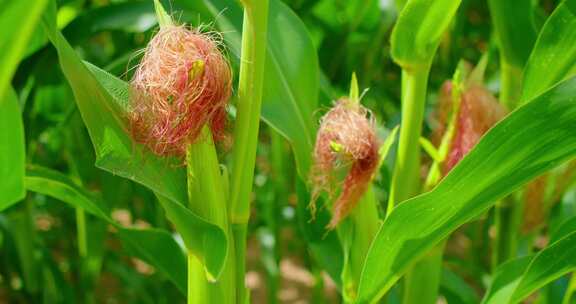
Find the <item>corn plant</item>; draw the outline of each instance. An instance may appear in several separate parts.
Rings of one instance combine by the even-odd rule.
[[[42,0],[20,1],[0,0],[0,239],[0,302],[29,303],[184,303],[521,303],[574,303],[576,287],[576,1],[418,0],[393,1],[275,0],[191,0],[151,1]]]

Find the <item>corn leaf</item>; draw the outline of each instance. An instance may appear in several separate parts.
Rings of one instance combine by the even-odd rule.
[[[391,54],[394,61],[404,68],[430,65],[443,34],[449,25],[461,2],[460,0],[409,0],[403,7],[391,36]]]
[[[0,99],[0,212],[13,204],[24,198],[25,194],[24,183],[25,155],[24,129],[17,95],[10,87],[4,97]]]
[[[44,17],[44,24],[49,38],[56,48],[62,69],[72,88],[76,102],[88,131],[96,153],[96,165],[100,168],[144,185],[159,195],[166,198],[175,204],[187,206],[186,172],[177,159],[157,157],[141,145],[134,143],[130,137],[125,118],[128,110],[128,84],[90,64],[84,64],[66,40],[55,27],[55,6]],[[177,228],[182,233],[187,249],[203,261],[210,255],[209,259],[225,256],[227,251],[226,230],[191,212],[176,212],[168,211],[180,217]],[[224,263],[223,259],[205,264],[207,273],[212,277],[217,278],[221,272]],[[207,251],[206,240],[212,240],[210,248],[211,252]],[[218,255],[213,252],[215,248],[220,251]],[[174,206],[169,203],[162,206]]]
[[[411,265],[458,227],[489,209],[497,200],[512,192],[532,178],[554,167],[576,155],[576,134],[573,129],[576,124],[576,77],[564,82],[512,113],[490,130],[467,156],[431,191],[402,203],[387,217],[378,234],[367,257],[359,289],[359,302],[364,303],[381,297],[402,275]]]
[[[497,269],[493,277],[493,280],[482,301],[483,304],[494,304],[509,303],[511,296],[518,284],[522,275],[525,271],[534,256],[530,255],[514,259],[501,264]]]
[[[558,6],[546,21],[539,35],[533,50],[526,65],[522,96],[523,101],[530,100],[548,89],[552,86],[576,73],[576,27],[576,1],[563,1]]]
[[[556,279],[575,270],[576,270],[576,259],[573,258],[576,256],[576,229],[573,232],[547,247],[536,255],[529,265],[526,271],[522,276],[519,283],[512,296],[510,303],[518,303],[535,291]]]
[[[47,3],[47,0],[15,1],[4,0],[0,2],[0,28],[4,29],[0,35],[0,63],[2,67],[0,70],[0,103],[3,102],[2,97],[7,89],[11,78],[27,46],[28,41],[31,37],[42,14]]]
[[[489,304],[504,303],[518,303],[529,295],[547,284],[576,269],[576,262],[573,257],[576,256],[576,218],[571,218],[563,223],[553,234],[550,239],[551,245],[550,245],[534,255],[515,259],[500,266],[497,271],[493,282],[483,300],[483,303]]]
[[[76,208],[80,208],[93,215],[113,225],[118,231],[118,235],[125,246],[137,256],[155,267],[165,275],[185,294],[186,288],[186,261],[183,252],[172,236],[166,231],[158,229],[145,229],[139,230],[122,227],[109,216],[104,204],[98,200],[95,196],[73,183],[70,179],[58,172],[46,168],[32,167],[27,172],[25,180],[27,190],[53,197],[66,203]]]

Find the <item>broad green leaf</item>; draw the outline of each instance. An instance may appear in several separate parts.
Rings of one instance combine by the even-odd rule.
[[[0,212],[18,201],[23,199],[25,195],[24,183],[25,161],[25,152],[24,129],[17,95],[10,87],[2,99],[0,96]]]
[[[27,171],[27,175],[25,179],[27,190],[39,193],[53,197],[77,208],[81,208],[87,212],[113,225],[118,231],[118,235],[122,240],[136,255],[152,265],[167,276],[183,293],[186,289],[186,261],[183,252],[171,235],[165,231],[157,229],[148,229],[136,230],[122,227],[111,218],[101,202],[93,195],[75,184],[65,176],[58,172],[46,168],[34,167]]]
[[[526,65],[524,73],[524,79],[522,95],[522,100],[526,101],[532,99],[554,85],[576,73],[576,27],[576,1],[565,1],[560,3],[547,20],[542,29]]]
[[[165,210],[168,217],[174,224],[181,235],[188,249],[199,255],[200,260],[204,262],[206,266],[207,274],[214,279],[218,277],[223,266],[224,260],[227,254],[227,240],[225,232],[218,226],[201,217],[185,207],[185,201],[178,201],[165,197],[163,193],[155,190],[154,185],[143,180],[141,183],[154,190],[157,194],[158,199],[162,206]],[[127,107],[128,91],[128,85],[121,80],[91,64],[86,63],[87,67],[116,101],[124,107]],[[110,171],[106,166],[101,168]],[[130,178],[138,182],[137,178]],[[138,170],[135,168],[126,171],[134,170]]]
[[[449,25],[461,2],[460,0],[409,0],[403,7],[391,35],[391,54],[394,61],[402,67],[407,68],[430,65],[443,34]]]
[[[533,292],[570,271],[576,270],[576,265],[573,260],[576,241],[576,218],[572,218],[567,220],[551,235],[550,240],[551,245],[545,248],[537,254],[512,260],[500,266],[496,272],[494,280],[484,298],[483,303],[491,304],[506,303],[513,302],[513,297],[518,302]]]
[[[387,217],[380,230],[367,257],[359,289],[359,302],[364,303],[381,297],[402,275],[410,266],[455,229],[488,209],[499,199],[512,192],[532,178],[554,167],[576,155],[576,133],[574,129],[576,122],[576,77],[566,81],[512,113],[490,130],[464,159],[431,191],[402,203]]]
[[[295,155],[298,172],[302,178],[307,179],[310,166],[310,157],[313,148],[316,128],[313,114],[316,109],[319,89],[319,74],[318,59],[311,39],[302,21],[285,4],[277,0],[271,0],[269,4],[268,47],[265,66],[264,87],[262,106],[262,119],[288,140],[291,144]],[[225,40],[233,54],[240,55],[240,45],[242,28],[241,9],[235,1],[227,0],[225,1],[214,1],[207,4],[213,14],[218,17],[216,20],[220,30],[224,32]]]
[[[506,62],[520,68],[524,67],[536,39],[536,31],[533,19],[533,6],[532,1],[520,0],[509,0],[505,1],[499,0],[488,0],[492,22],[494,26],[494,32],[497,38],[499,48]]]
[[[0,103],[3,102],[2,97],[5,93],[8,87],[11,78],[20,60],[26,49],[28,41],[31,37],[48,1],[49,0],[38,0],[22,1],[2,0],[0,3],[0,27],[3,31],[0,35],[0,64],[2,67],[0,70]]]
[[[142,184],[161,196],[176,204],[187,206],[186,172],[181,164],[177,159],[158,157],[141,145],[134,143],[130,137],[126,120],[128,104],[128,84],[90,64],[84,64],[55,26],[55,10],[53,6],[51,11],[44,16],[44,23],[49,37],[56,48],[62,69],[72,88],[76,102],[88,131],[96,153],[96,165],[102,169]],[[186,219],[176,227],[186,239],[187,249],[203,261],[208,254],[212,257],[222,256],[206,250],[205,240],[220,242],[225,230],[197,215],[192,216],[188,213],[180,213],[179,216]],[[224,259],[207,265],[206,271],[213,277],[218,277],[224,264]],[[217,248],[227,248],[227,243],[218,244]],[[191,230],[200,227],[204,229]]]
[[[575,231],[576,231],[576,217],[571,217],[573,218],[568,219],[561,223],[559,227],[551,233],[550,238],[550,243],[554,243],[562,238]]]
[[[521,276],[528,266],[534,256],[530,255],[514,259],[501,264],[497,269],[493,277],[493,280],[482,301],[483,304],[499,304],[508,303],[515,289],[518,285]]]
[[[564,237],[550,245],[538,253],[531,261],[526,271],[522,276],[511,298],[511,303],[518,303],[535,291],[556,279],[570,272],[576,270],[576,230],[574,230]]]

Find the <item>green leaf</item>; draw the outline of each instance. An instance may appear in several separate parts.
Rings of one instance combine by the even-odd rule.
[[[125,118],[128,110],[128,84],[90,64],[84,64],[55,26],[55,7],[44,16],[44,23],[49,37],[56,48],[62,69],[72,88],[76,102],[88,131],[97,156],[96,165],[100,168],[142,184],[161,196],[166,198],[175,204],[187,205],[186,173],[180,162],[176,159],[156,156],[143,146],[133,142],[129,134],[127,123]],[[225,230],[211,222],[189,212],[178,214],[186,220],[176,222],[178,230],[186,240],[187,249],[203,261],[208,254],[212,258],[224,255],[206,251],[205,239],[211,242],[221,242]],[[218,277],[224,264],[224,259],[207,265],[206,271],[214,277]],[[210,247],[227,248],[226,242]]]
[[[576,1],[562,1],[546,21],[539,35],[525,68],[525,74],[522,95],[522,100],[526,101],[532,99],[559,82],[575,74],[576,72],[576,30]],[[508,1],[498,1],[503,3]]]
[[[359,289],[359,302],[367,302],[381,297],[402,275],[411,265],[458,227],[487,210],[499,199],[512,192],[532,178],[576,155],[576,134],[573,130],[576,123],[576,78],[571,78],[512,113],[490,130],[475,147],[432,191],[402,203],[387,217],[376,238],[368,255]]]
[[[93,195],[75,184],[68,178],[60,173],[46,168],[32,167],[27,172],[25,180],[27,190],[50,196],[69,204],[74,207],[81,208],[87,212],[113,225],[118,231],[118,235],[122,240],[136,255],[152,265],[165,275],[184,293],[186,289],[186,260],[182,250],[168,232],[157,229],[144,229],[140,230],[124,228],[110,218],[104,204]]]
[[[562,238],[575,231],[576,231],[576,217],[572,217],[562,222],[559,227],[550,234],[550,243],[554,243]]]
[[[0,70],[0,103],[3,102],[2,98],[7,90],[10,80],[20,60],[26,49],[28,41],[31,38],[36,26],[47,3],[47,0],[13,1],[8,0],[0,2],[0,28],[4,29],[0,35],[0,63],[2,67]]]
[[[403,7],[391,35],[391,55],[395,62],[404,68],[430,65],[443,35],[449,25],[461,2],[460,0],[409,0]]]
[[[494,32],[496,35],[500,50],[506,62],[520,68],[524,67],[536,39],[536,31],[533,20],[533,8],[532,1],[520,0],[509,0],[505,1],[497,0],[489,0],[488,2],[492,21],[494,25]]]
[[[576,236],[576,229],[571,233],[550,245],[538,253],[531,261],[526,271],[522,276],[511,298],[511,303],[517,303],[528,296],[535,291],[549,283],[572,271],[576,270]]]
[[[158,199],[165,211],[168,218],[177,228],[182,237],[187,248],[199,248],[198,251],[207,254],[199,255],[202,262],[204,263],[208,277],[213,280],[219,276],[228,251],[226,234],[217,226],[203,219],[184,206],[162,197],[158,195]]]
[[[279,0],[271,0],[269,4],[268,47],[266,58],[262,110],[262,119],[290,142],[295,155],[298,172],[303,179],[307,179],[310,166],[310,157],[313,148],[316,128],[314,115],[317,105],[319,86],[319,69],[318,60],[314,46],[305,26],[295,13]],[[227,0],[210,3],[206,2],[210,10],[217,18],[217,25],[224,34],[226,42],[234,54],[240,54],[240,41],[242,29],[241,9],[235,1]]]
[[[576,218],[571,218],[563,223],[551,236],[551,245],[545,248],[537,254],[512,260],[500,266],[497,271],[493,282],[483,300],[483,303],[489,304],[508,303],[516,303],[547,284],[576,269],[576,263],[573,258],[576,254]]]
[[[534,255],[517,258],[506,262],[500,265],[495,272],[492,282],[482,301],[483,304],[497,304],[508,303],[515,289],[518,285],[521,276],[528,266]]]
[[[13,204],[21,200],[25,197],[24,181],[25,163],[25,151],[24,130],[19,103],[17,96],[13,89],[10,86],[3,99],[0,96],[0,195],[0,212]]]

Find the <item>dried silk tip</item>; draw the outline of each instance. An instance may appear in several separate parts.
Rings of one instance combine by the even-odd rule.
[[[208,34],[189,29],[184,26],[167,25],[162,27],[150,42],[130,84],[130,97],[131,109],[129,118],[132,135],[135,141],[146,145],[156,154],[164,156],[168,155],[180,157],[185,155],[186,146],[196,140],[205,124],[209,125],[215,140],[223,139],[226,122],[226,106],[231,93],[231,70],[227,60],[220,51],[218,41]]]
[[[378,166],[378,141],[376,133],[374,120],[369,116],[369,111],[357,103],[353,103],[342,97],[333,108],[322,117],[316,141],[314,152],[314,163],[311,173],[311,181],[313,185],[312,198],[312,206],[321,192],[325,191],[330,195],[335,194],[335,189],[340,188],[340,193],[333,206],[333,216],[327,228],[334,229],[340,221],[347,216],[356,205],[368,187]],[[343,181],[339,176],[342,172],[348,170]]]
[[[442,169],[444,176],[475,146],[482,136],[485,133],[495,124],[505,116],[506,112],[504,108],[500,105],[495,97],[486,89],[479,85],[472,85],[462,92],[460,105],[456,120],[455,132],[452,139],[447,157]],[[438,116],[441,125],[436,132],[435,139],[437,140],[445,132],[449,114],[452,108],[452,86],[450,82],[446,82],[443,86],[441,91],[439,104],[440,108]]]

